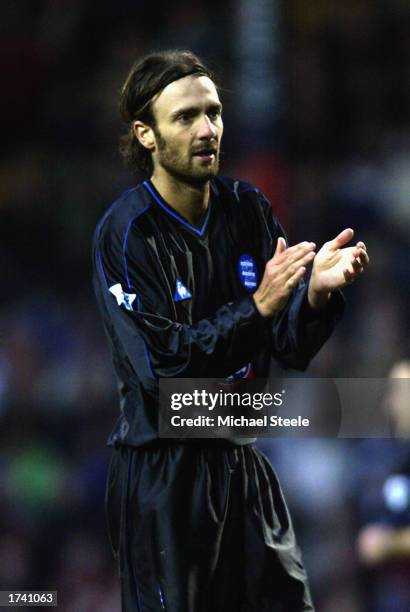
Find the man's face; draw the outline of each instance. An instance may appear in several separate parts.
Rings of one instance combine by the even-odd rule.
[[[192,75],[180,79],[168,85],[152,103],[152,108],[156,123],[154,130],[155,147],[152,153],[154,168],[154,174],[165,171],[176,179],[193,184],[200,184],[207,181],[218,173],[220,145],[223,131],[221,112],[222,108],[216,88],[212,80],[205,76],[196,76]]]

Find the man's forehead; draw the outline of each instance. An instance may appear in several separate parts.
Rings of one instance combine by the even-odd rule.
[[[161,114],[172,112],[178,106],[189,106],[203,102],[219,102],[219,98],[217,90],[212,80],[206,76],[189,75],[173,82],[166,86],[154,101],[153,105],[156,111]]]

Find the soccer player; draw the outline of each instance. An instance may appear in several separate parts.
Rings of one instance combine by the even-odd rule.
[[[295,612],[313,610],[305,573],[285,502],[277,479],[267,459],[251,444],[220,440],[170,441],[158,437],[158,379],[192,377],[266,376],[272,357],[284,366],[304,370],[330,334],[344,307],[339,288],[355,279],[369,263],[364,243],[346,247],[354,232],[347,228],[316,252],[314,243],[304,242],[288,248],[282,230],[266,198],[251,184],[218,176],[220,148],[223,130],[222,106],[212,74],[198,57],[187,51],[170,51],[147,55],[133,67],[121,92],[121,112],[130,129],[122,142],[123,155],[147,180],[121,195],[99,222],[94,239],[95,290],[111,347],[119,388],[121,413],[108,442],[114,448],[107,481],[107,516],[112,549],[119,563],[123,610],[130,612],[280,612]]]

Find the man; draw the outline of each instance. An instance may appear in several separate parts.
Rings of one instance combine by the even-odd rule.
[[[95,289],[110,343],[119,384],[121,414],[108,442],[114,447],[107,485],[107,513],[112,546],[119,563],[124,611],[210,612],[260,612],[313,610],[306,579],[285,502],[270,463],[250,444],[236,445],[228,441],[167,441],[158,439],[158,378],[227,377],[235,373],[265,377],[272,356],[285,366],[304,369],[329,335],[344,306],[338,289],[361,273],[368,261],[364,243],[342,249],[354,234],[347,228],[315,254],[315,244],[306,242],[287,248],[283,233],[263,195],[253,185],[217,177],[222,133],[222,107],[212,75],[199,59],[189,52],[173,51],[148,55],[133,67],[121,93],[121,110],[130,130],[121,143],[124,158],[148,177],[146,181],[122,195],[106,213],[97,228],[94,245]],[[314,262],[308,285],[303,281],[309,263]]]
[[[360,479],[355,488],[358,492],[358,517],[362,525],[357,536],[356,545],[358,557],[367,575],[366,601],[370,610],[393,609],[402,612],[409,610],[410,606],[410,422],[409,414],[410,396],[410,359],[401,359],[392,364],[388,377],[388,384],[382,404],[392,424],[392,437],[401,440],[368,440],[364,449],[359,448],[361,461],[357,473],[367,480],[364,491]]]

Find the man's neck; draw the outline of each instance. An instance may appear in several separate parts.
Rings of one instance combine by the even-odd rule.
[[[209,203],[210,185],[209,181],[196,185],[183,182],[169,175],[158,176],[154,171],[151,181],[164,200],[169,204],[182,216],[195,226],[200,225],[208,207]]]

